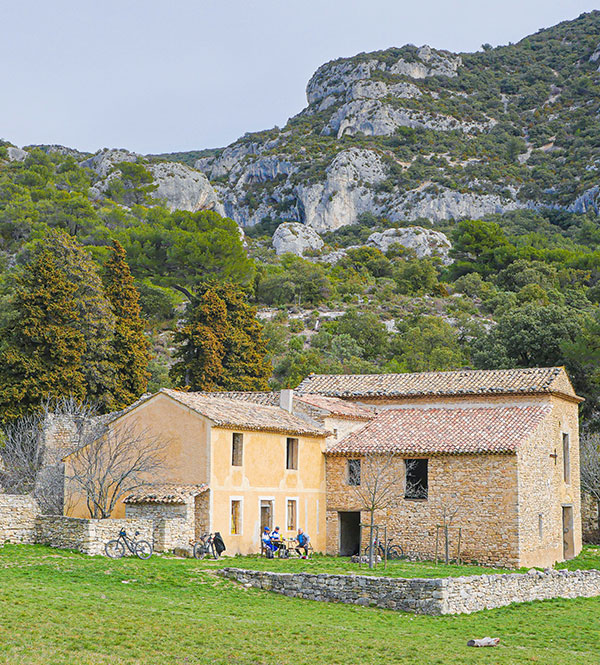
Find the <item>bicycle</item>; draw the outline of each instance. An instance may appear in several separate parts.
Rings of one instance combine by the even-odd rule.
[[[148,542],[144,540],[137,541],[128,537],[124,529],[119,532],[119,538],[108,541],[105,545],[105,553],[107,557],[115,559],[124,557],[125,551],[125,547],[133,554],[143,560],[147,560],[152,556],[153,550],[152,545]],[[135,531],[135,536],[139,535],[139,531]]]
[[[404,557],[404,553],[402,548],[400,545],[392,544],[392,538],[389,538],[387,542],[387,557],[383,545],[379,540],[375,539],[373,543],[373,548],[374,556],[378,554],[383,558],[388,558],[386,560],[400,559]],[[368,544],[364,549],[364,555],[369,556],[370,548]]]
[[[209,555],[214,559],[218,559],[219,557],[214,545],[214,535],[206,533],[198,539],[200,540],[193,544],[193,554],[195,559],[202,559]]]

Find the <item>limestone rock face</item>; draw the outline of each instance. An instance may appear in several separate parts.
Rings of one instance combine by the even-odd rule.
[[[140,155],[123,149],[105,149],[100,150],[90,158],[83,161],[80,166],[88,167],[97,173],[101,178],[105,178],[109,174],[116,164],[123,162],[136,162]]]
[[[26,151],[14,146],[8,146],[7,149],[8,161],[15,161],[20,162],[25,160],[28,154]]]
[[[225,211],[223,206],[220,202],[216,192],[204,174],[183,164],[176,162],[163,162],[155,164],[144,164],[145,168],[150,172],[157,187],[151,194],[153,198],[164,201],[169,210],[183,210],[191,212],[196,212],[200,210],[213,210],[223,215]],[[90,158],[82,162],[82,165],[92,169],[100,177],[90,192],[93,199],[99,198],[107,191],[112,181],[120,177],[122,173],[114,167],[123,162],[134,163],[141,159],[141,155],[122,149],[102,149]]]
[[[440,232],[418,226],[403,228],[393,228],[371,234],[366,245],[375,247],[385,253],[393,244],[397,243],[407,248],[414,250],[418,258],[436,256],[440,257],[444,265],[449,265],[454,261],[448,256],[452,245],[446,235]]]
[[[305,224],[319,231],[329,231],[355,222],[359,214],[371,210],[375,205],[375,192],[371,186],[385,179],[386,175],[381,161],[376,152],[364,149],[352,148],[338,154],[326,170],[326,180],[321,183],[306,185],[298,185],[294,190],[299,202]]]
[[[279,225],[274,233],[272,241],[273,246],[277,254],[291,253],[302,256],[306,250],[320,250],[324,243],[318,234],[312,229],[300,223],[288,222]]]
[[[202,210],[213,210],[223,215],[224,209],[217,196],[215,191],[204,174],[183,164],[171,162],[166,162],[148,166],[148,170],[152,173],[155,183],[159,186],[150,194],[154,198],[164,200],[169,210],[183,210],[191,212],[196,212]]]

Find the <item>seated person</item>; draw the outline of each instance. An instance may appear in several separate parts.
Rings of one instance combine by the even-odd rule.
[[[270,529],[268,527],[264,527],[264,530],[261,538],[263,547],[266,550],[276,551],[278,546],[272,541]]]
[[[279,526],[276,526],[270,536],[271,542],[274,546],[275,549],[286,548],[282,540]]]
[[[301,549],[304,549],[304,554],[302,558],[308,558],[308,547],[310,538],[307,533],[306,535],[300,527],[297,533],[296,540],[298,545],[295,549],[298,554],[301,555]]]

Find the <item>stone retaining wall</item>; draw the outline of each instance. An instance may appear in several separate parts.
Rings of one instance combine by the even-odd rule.
[[[40,512],[39,506],[33,497],[29,495],[0,494],[0,544],[5,542],[18,543],[27,543],[31,544],[35,542],[35,522]]]
[[[468,613],[523,602],[561,597],[566,598],[600,596],[600,570],[533,572],[524,574],[486,575],[452,578],[430,579],[413,579],[344,575],[260,572],[235,568],[225,568],[219,572],[226,577],[244,584],[294,597],[331,602],[339,602],[433,615]]]
[[[74,549],[86,554],[93,555],[104,554],[104,546],[107,541],[117,538],[120,530],[124,528],[129,536],[134,537],[135,531],[140,532],[136,539],[145,540],[153,544],[153,523],[151,519],[84,519],[61,516],[39,516],[35,524],[35,542],[57,548],[64,549]]]

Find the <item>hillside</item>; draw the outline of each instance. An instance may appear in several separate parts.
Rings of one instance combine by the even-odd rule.
[[[398,223],[425,218],[436,224],[449,220],[521,209],[557,207],[577,213],[597,208],[597,176],[600,142],[599,104],[600,12],[596,11],[527,37],[513,45],[492,48],[486,45],[482,52],[457,54],[410,45],[333,61],[320,67],[307,84],[308,106],[283,127],[246,135],[228,147],[195,160],[195,166],[209,176],[224,204],[226,214],[245,227],[269,220],[295,220],[322,232],[357,223],[368,214]]]
[[[6,141],[0,143],[0,351],[4,327],[11,321],[16,279],[36,242],[57,227],[80,241],[102,270],[112,238],[122,243],[139,292],[153,350],[150,389],[167,386],[187,297],[209,281],[237,283],[263,322],[275,387],[295,387],[308,373],[396,372],[566,364],[585,403],[586,416],[596,416],[600,401],[600,220],[597,213],[600,157],[600,12],[592,12],[508,46],[459,55],[411,45],[334,61],[319,68],[307,85],[308,106],[282,128],[246,135],[225,149],[143,156],[123,149],[103,149],[92,155],[56,145],[17,147]]]

